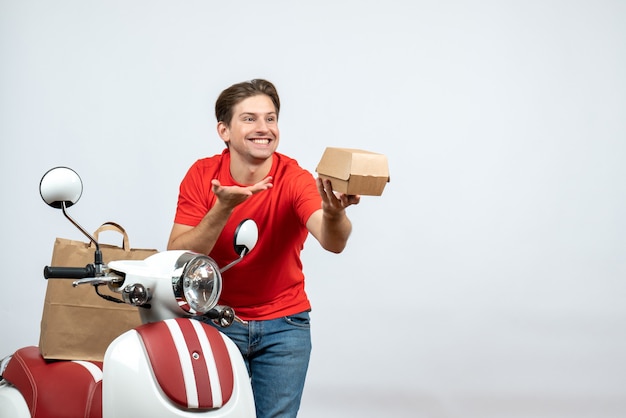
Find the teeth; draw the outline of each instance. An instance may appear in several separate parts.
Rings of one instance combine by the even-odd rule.
[[[269,144],[270,141],[267,139],[252,139],[251,141],[257,144],[265,144],[265,145]]]

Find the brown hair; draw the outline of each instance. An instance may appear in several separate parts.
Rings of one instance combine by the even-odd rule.
[[[261,79],[255,79],[235,84],[224,90],[217,99],[215,106],[215,113],[217,121],[226,123],[229,127],[233,116],[233,109],[237,104],[247,98],[262,94],[266,95],[272,100],[278,117],[280,106],[280,100],[275,86],[269,81]]]

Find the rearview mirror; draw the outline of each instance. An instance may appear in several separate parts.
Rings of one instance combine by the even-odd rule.
[[[238,226],[235,232],[234,241],[234,248],[236,253],[242,256],[250,252],[255,246],[258,240],[258,227],[255,221],[251,219],[244,219]]]
[[[66,208],[75,204],[80,198],[82,194],[83,186],[80,176],[72,169],[65,167],[55,167],[45,173],[40,182],[39,188],[42,199],[50,206],[57,209],[62,209],[64,203]]]
[[[234,250],[240,257],[224,267],[220,270],[222,273],[238,263],[242,260],[244,256],[250,252],[255,247],[258,240],[258,227],[255,221],[251,219],[245,219],[240,223],[235,231],[234,240]]]

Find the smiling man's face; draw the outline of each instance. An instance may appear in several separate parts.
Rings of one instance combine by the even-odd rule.
[[[222,122],[218,122],[218,132],[220,136],[228,145],[231,153],[252,164],[258,164],[270,158],[277,148],[279,141],[278,117],[273,102],[267,95],[261,94],[244,99],[234,107],[232,119],[229,126]]]

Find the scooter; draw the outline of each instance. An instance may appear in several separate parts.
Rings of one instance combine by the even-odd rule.
[[[258,237],[258,228],[253,220],[244,220],[235,232],[234,245],[239,258],[220,269],[211,257],[187,251],[166,251],[155,254],[141,261],[122,260],[103,263],[99,246],[95,239],[70,217],[67,210],[79,200],[83,189],[82,181],[76,172],[66,167],[56,167],[45,173],[40,184],[40,194],[47,204],[58,209],[96,246],[94,263],[83,267],[44,267],[45,278],[75,279],[73,286],[91,285],[98,294],[98,286],[105,285],[119,296],[119,301],[139,307],[142,325],[120,335],[107,348],[103,362],[71,361],[46,361],[36,346],[21,348],[0,362],[0,418],[37,418],[86,417],[90,418],[155,417],[216,418],[239,417],[255,417],[253,394],[246,366],[236,344],[215,328],[191,317],[200,315],[210,318],[217,326],[227,327],[237,318],[232,308],[218,305],[222,287],[222,273],[235,265],[255,247]]]

